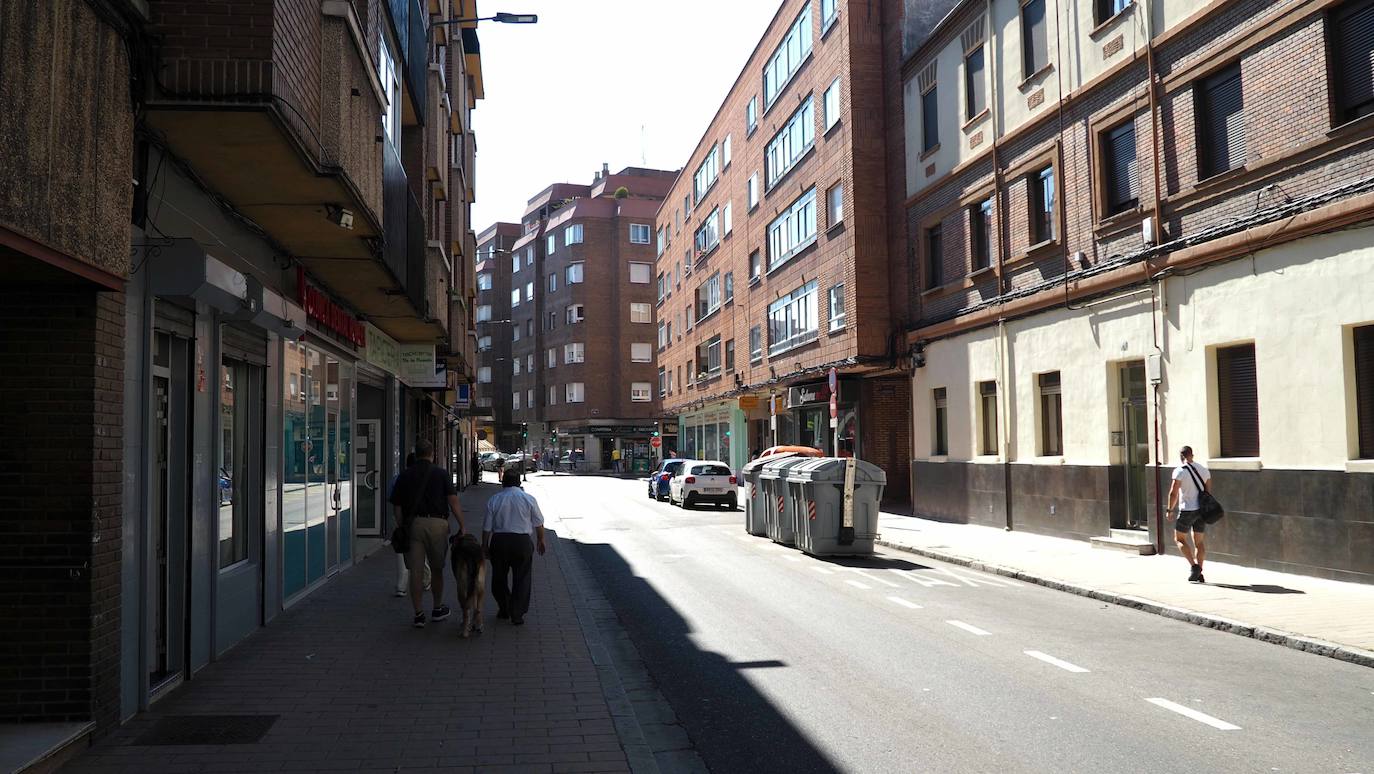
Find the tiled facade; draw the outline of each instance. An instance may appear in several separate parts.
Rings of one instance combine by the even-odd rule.
[[[476,312],[477,368],[474,404],[477,416],[490,418],[480,420],[489,431],[488,439],[498,450],[511,451],[520,448],[522,441],[520,424],[513,418],[511,395],[512,322],[510,305],[512,246],[522,234],[523,228],[517,223],[495,223],[478,234],[476,274],[477,278]]]

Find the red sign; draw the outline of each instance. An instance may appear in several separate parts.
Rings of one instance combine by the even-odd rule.
[[[357,346],[365,346],[366,339],[364,325],[331,299],[321,290],[308,283],[303,268],[298,267],[297,286],[297,301],[304,309],[308,318],[314,321],[322,328]]]
[[[653,437],[650,441],[650,446],[656,449],[662,446],[662,442],[661,438],[657,437]]]
[[[830,416],[833,419],[838,417],[837,409],[837,397],[833,392],[830,397],[829,406]]]

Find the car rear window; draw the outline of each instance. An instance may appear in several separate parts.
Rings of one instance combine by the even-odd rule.
[[[729,468],[721,465],[702,465],[695,468],[693,472],[699,475],[727,476],[731,475]]]
[[[684,462],[671,462],[666,464],[665,468],[665,472],[676,475],[681,469]]]

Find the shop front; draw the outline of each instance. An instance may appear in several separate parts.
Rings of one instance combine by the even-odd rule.
[[[677,453],[682,457],[701,460],[715,460],[727,463],[734,470],[740,469],[749,459],[750,451],[746,442],[747,425],[745,412],[740,409],[736,399],[712,404],[694,412],[683,414],[679,417],[679,432]]]
[[[779,414],[778,444],[795,444],[820,449],[828,456],[861,456],[859,418],[859,402],[860,384],[857,380],[842,380],[838,382],[837,409],[837,428],[831,427],[830,406],[831,391],[826,381],[811,383],[790,387],[787,393],[786,418]]]

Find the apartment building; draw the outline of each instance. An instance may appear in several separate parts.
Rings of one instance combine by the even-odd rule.
[[[468,221],[475,188],[470,113],[484,92],[476,29],[455,20],[478,16],[472,0],[303,3],[269,0],[217,15],[188,0],[56,0],[5,4],[0,20],[7,88],[0,99],[7,162],[0,169],[0,249],[12,280],[4,307],[0,423],[12,437],[0,507],[15,584],[2,587],[5,630],[30,632],[7,649],[0,722],[44,722],[52,747],[84,740],[143,710],[379,544],[388,530],[385,486],[417,437],[435,442],[443,465],[472,448],[471,423],[454,410],[474,374],[475,238]]]
[[[1228,518],[1208,534],[1209,555],[1218,560],[1374,583],[1374,474],[1374,311],[1368,290],[1374,250],[1374,73],[1374,5],[1367,0],[1253,2],[972,0],[961,3],[905,64],[907,223],[911,247],[913,482],[915,510],[922,515],[1163,550],[1172,545],[1172,528],[1164,516],[1170,469],[1185,444],[1213,471],[1213,490],[1227,508]]]
[[[613,174],[605,164],[590,185],[554,184],[530,199],[522,220],[525,234],[511,246],[509,287],[511,355],[509,371],[513,420],[529,430],[525,448],[547,454],[575,453],[585,469],[610,469],[613,449],[646,471],[652,456],[649,441],[656,429],[657,403],[653,391],[653,217],[677,172],[628,167]]]
[[[522,224],[498,222],[483,230],[478,236],[476,275],[477,293],[475,325],[477,337],[477,368],[474,405],[474,413],[492,445],[499,450],[513,451],[522,447],[522,427],[513,418],[511,364],[512,352],[511,283],[513,275],[511,262],[518,259],[512,245],[524,234]]]
[[[884,53],[900,43],[902,3],[873,4],[838,0],[786,0],[778,10],[659,210],[655,228],[658,374],[657,389],[668,415],[678,419],[677,454],[725,461],[738,469],[755,453],[776,443],[807,445],[872,461],[887,470],[890,494],[901,500],[907,493],[909,378],[898,368],[907,311],[901,273],[906,263],[889,259]],[[836,428],[830,423],[828,372],[838,371]]]

